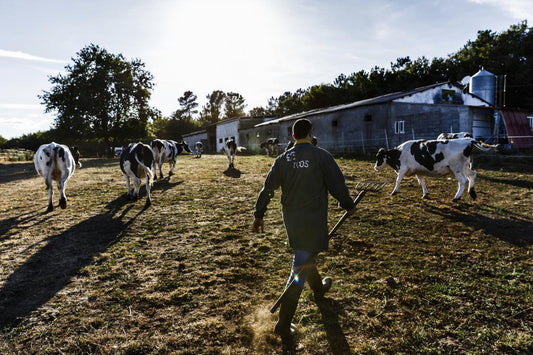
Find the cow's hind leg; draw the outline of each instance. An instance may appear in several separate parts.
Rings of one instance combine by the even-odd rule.
[[[464,191],[465,186],[468,180],[463,172],[459,173],[456,173],[454,174],[458,182],[458,189],[456,194],[453,199],[453,201],[457,201],[461,198],[462,194]]]
[[[160,178],[162,181],[163,177],[162,169],[163,163],[163,159],[161,158],[158,162],[159,171],[160,175]],[[157,169],[154,169],[154,181],[157,177]]]
[[[125,182],[126,180],[127,193],[126,195],[129,200],[132,196],[131,188],[130,183],[130,177],[126,174],[124,174]]]
[[[172,160],[174,161],[169,161],[169,162],[170,167],[169,176],[172,176],[174,174],[173,171],[175,167],[176,163],[176,160]]]
[[[423,194],[422,198],[428,198],[428,190],[426,186],[424,177],[416,175],[416,177],[419,183],[422,188],[423,192]]]
[[[477,176],[477,172],[473,170],[467,166],[465,170],[465,173],[469,183],[468,188],[468,192],[471,197],[474,201],[477,197],[477,195],[474,188],[476,176]]]
[[[151,185],[150,178],[148,174],[146,174],[146,186],[145,184],[147,196],[146,199],[146,204],[145,204],[147,207],[151,205],[151,198],[150,191]]]
[[[61,178],[60,182],[59,180],[58,183],[58,187],[60,195],[59,204],[59,205],[61,209],[66,209],[67,205],[67,201],[65,192],[66,186],[66,179]]]
[[[139,193],[141,181],[140,179],[136,177],[132,177],[134,184],[133,198],[136,200],[139,198]]]
[[[53,206],[53,186],[51,182],[47,180],[45,181],[48,194],[48,203],[47,212],[49,212],[53,211],[54,207]]]

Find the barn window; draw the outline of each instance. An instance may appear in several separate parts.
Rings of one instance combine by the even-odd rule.
[[[395,121],[394,130],[395,134],[401,134],[405,133],[405,121]]]
[[[443,89],[441,94],[443,103],[453,103],[455,92],[454,90]]]
[[[371,122],[372,120],[372,115],[368,114],[367,113],[364,117],[364,122]]]
[[[223,143],[223,139],[221,138],[219,138],[219,143]]]
[[[333,127],[337,127],[338,125],[338,121],[337,120],[333,120],[332,119],[331,124]]]

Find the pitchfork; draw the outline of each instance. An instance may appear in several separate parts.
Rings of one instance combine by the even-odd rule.
[[[381,182],[371,181],[361,181],[356,184],[355,189],[359,192],[354,201],[354,209],[368,191],[375,192],[380,190],[390,182],[388,181]],[[297,280],[297,277],[294,277],[285,289],[274,305],[270,308],[270,312],[274,313],[281,303],[289,290]],[[328,235],[328,241],[335,234],[337,230],[342,224],[348,216],[348,211],[346,211],[339,220],[334,226],[331,230]],[[304,265],[316,255],[315,252],[308,260]]]

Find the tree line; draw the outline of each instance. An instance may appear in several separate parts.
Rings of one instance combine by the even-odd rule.
[[[202,128],[227,118],[248,116],[259,117],[279,117],[309,110],[353,102],[394,92],[404,91],[439,82],[456,81],[475,73],[482,67],[499,76],[506,75],[506,106],[518,110],[533,111],[533,42],[533,29],[529,27],[526,20],[500,33],[489,30],[478,31],[476,39],[467,42],[461,49],[445,58],[437,57],[430,60],[424,56],[413,60],[409,56],[400,58],[387,69],[376,66],[368,71],[362,70],[348,74],[340,74],[331,83],[316,85],[293,92],[287,91],[277,97],[271,97],[264,107],[254,107],[247,111],[245,98],[239,93],[216,90],[206,96],[207,103],[199,109],[197,94],[187,90],[177,100],[177,109],[168,117],[164,117],[160,111],[148,104],[154,86],[153,77],[140,59],[127,60],[120,54],[113,54],[95,44],[91,44],[80,50],[72,63],[66,66],[65,74],[48,77],[52,88],[43,91],[39,97],[47,113],[55,113],[54,125],[50,131],[33,133],[8,141],[0,136],[0,146],[33,149],[41,143],[52,140],[61,141],[91,141],[102,142],[109,148],[133,140],[146,140],[154,137],[178,139],[182,135]]]

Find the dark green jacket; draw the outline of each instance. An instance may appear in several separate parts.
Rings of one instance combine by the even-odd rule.
[[[266,211],[267,206],[274,194],[274,190],[281,187],[281,201],[283,218],[290,246],[295,249],[313,252],[325,251],[328,247],[328,228],[327,224],[328,202],[328,192],[339,201],[341,207],[347,210],[354,208],[354,204],[346,185],[343,174],[332,156],[325,150],[307,143],[298,143],[291,149],[277,157],[268,174],[263,187],[259,194],[255,208],[255,217],[262,218]]]

